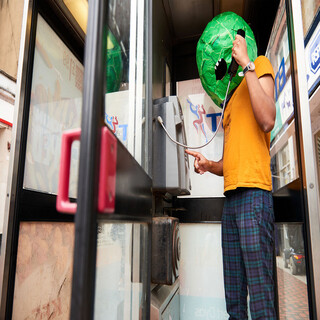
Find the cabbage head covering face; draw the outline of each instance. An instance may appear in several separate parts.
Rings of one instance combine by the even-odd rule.
[[[202,85],[206,92],[217,106],[222,107],[230,77],[227,71],[231,63],[233,42],[237,33],[238,29],[244,30],[249,60],[254,61],[257,56],[257,46],[253,32],[247,23],[243,19],[243,18],[232,12],[225,12],[218,15],[211,21],[207,25],[198,42],[196,52],[196,57],[199,74]],[[239,67],[236,74],[232,79],[230,85],[229,93],[237,87],[241,82],[243,78],[237,74],[243,69]]]

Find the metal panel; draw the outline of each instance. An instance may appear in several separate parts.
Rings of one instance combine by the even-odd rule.
[[[206,198],[202,197],[200,198],[182,197],[178,197],[173,199],[173,208],[166,209],[169,211],[169,215],[179,218],[179,221],[185,223],[221,223],[223,208],[225,197],[214,197]]]
[[[152,193],[151,194],[152,180],[123,145],[122,143],[118,142],[117,151],[117,159],[116,178],[116,188],[115,211],[116,217],[110,216],[105,216],[102,218],[119,219],[133,219],[134,217],[148,219],[143,221],[151,221]]]
[[[316,179],[316,165],[314,159],[313,140],[312,136],[307,84],[305,67],[297,67],[300,66],[305,66],[305,60],[304,41],[301,11],[301,2],[297,0],[287,0],[286,3],[289,41],[291,49],[291,60],[292,72],[295,96],[296,98],[295,103],[297,122],[297,134],[300,147],[301,161],[301,176],[304,195],[306,218],[306,225],[307,233],[310,237],[308,243],[309,254],[310,272],[308,281],[311,286],[311,290],[312,306],[311,314],[314,314],[315,318],[320,318],[320,274],[318,266],[320,265],[320,232],[319,209],[319,196],[318,187]]]
[[[175,296],[179,296],[179,287],[180,283],[178,278],[174,284],[170,286],[164,285],[159,285],[153,288],[151,292],[152,296],[151,301],[151,319],[154,320],[166,319],[170,319],[170,317],[164,318],[162,316],[165,311],[172,302],[173,305],[177,305],[176,308],[179,312],[179,307],[180,301],[176,301],[174,298]],[[172,318],[175,319],[177,318]]]
[[[146,90],[146,122],[148,127],[148,131],[146,133],[146,139],[147,143],[145,147],[151,152],[152,148],[152,110],[153,106],[152,101],[152,90],[153,84],[152,86],[153,77],[152,79],[153,71],[153,59],[152,61],[153,53],[152,49],[153,47],[153,37],[152,33],[154,28],[147,28],[147,46],[146,65],[148,66],[146,74],[146,80],[145,82],[147,87]],[[146,26],[153,26],[153,14],[152,16],[153,8],[153,1],[147,1],[147,5]],[[152,167],[152,159],[149,155],[146,165],[146,170],[151,177]]]
[[[183,148],[170,141],[169,139],[158,123],[156,122],[154,126],[153,135],[153,191],[165,193],[167,191],[174,195],[185,195],[190,193],[189,163]],[[175,95],[163,98],[154,101],[154,109],[153,118],[156,119],[159,115],[163,118],[168,130],[175,140],[183,144],[187,144],[182,112],[179,100]]]
[[[164,87],[165,83],[164,72],[164,68],[166,59],[170,68],[172,65],[171,55],[172,45],[172,40],[170,36],[170,30],[168,25],[168,21],[162,3],[162,1],[153,1],[152,16],[152,35],[152,99],[155,99],[163,97]]]
[[[179,275],[180,251],[181,244],[180,243],[179,220],[176,218],[163,216],[165,217],[154,217],[152,225],[152,256],[151,254],[152,266],[151,281],[154,283],[171,285],[175,282]]]

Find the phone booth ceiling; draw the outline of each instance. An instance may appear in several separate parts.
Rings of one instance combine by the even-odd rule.
[[[163,0],[163,3],[169,24],[170,30],[175,43],[178,44],[198,40],[208,22],[215,16],[223,12],[230,11],[234,12],[242,17],[251,27],[255,35],[258,47],[259,54],[264,54],[268,43],[272,27],[279,3],[279,0],[271,0],[267,2],[258,0],[194,0],[190,1],[180,0]]]

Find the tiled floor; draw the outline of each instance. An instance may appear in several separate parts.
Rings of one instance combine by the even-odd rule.
[[[285,271],[281,268],[277,266],[278,290],[279,298],[280,320],[302,320],[309,319],[308,302],[307,289],[307,285],[302,281],[297,279],[296,277]]]

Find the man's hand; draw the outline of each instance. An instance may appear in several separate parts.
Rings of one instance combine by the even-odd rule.
[[[189,150],[184,151],[195,158],[194,163],[194,169],[196,173],[202,174],[208,171],[208,162],[209,162],[201,153]]]
[[[260,127],[264,132],[270,132],[273,128],[275,123],[276,111],[274,99],[274,83],[273,78],[269,75],[264,75],[258,79],[256,72],[247,72],[245,76],[248,88],[252,107],[255,119]],[[246,42],[244,38],[240,35],[236,35],[233,45],[232,52],[232,56],[243,69],[250,61],[248,55]]]
[[[234,42],[233,40],[232,56],[241,67],[243,68],[248,64],[250,60],[248,56],[246,40],[240,35],[236,35]]]

